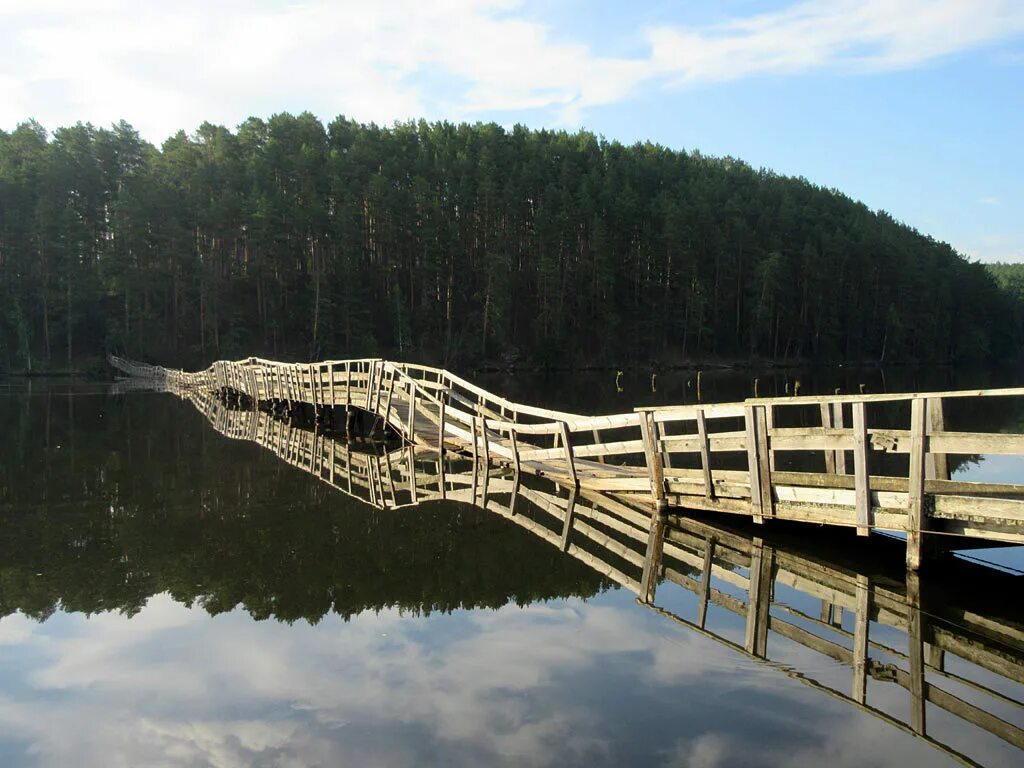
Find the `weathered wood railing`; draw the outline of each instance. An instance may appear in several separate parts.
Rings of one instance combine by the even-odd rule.
[[[113,357],[111,363],[127,373],[158,379],[180,388],[238,392],[257,402],[300,404],[314,408],[356,408],[373,414],[411,445],[456,450],[481,461],[495,461],[591,490],[612,493],[636,508],[688,508],[751,516],[755,522],[778,519],[853,527],[863,536],[876,529],[907,534],[907,566],[919,568],[926,543],[950,535],[1024,544],[1024,484],[953,481],[949,473],[949,454],[1024,454],[1024,435],[952,431],[944,427],[943,402],[955,398],[1024,397],[1023,388],[929,393],[747,399],[740,403],[648,407],[617,415],[589,416],[512,403],[442,369],[376,359],[283,363],[256,358],[217,362],[204,371],[192,373],[136,364]],[[794,460],[800,471],[784,468],[779,458]],[[892,461],[906,456],[905,466]],[[905,419],[901,428],[889,427]]]
[[[395,510],[438,498],[473,503],[507,519],[576,558],[637,595],[639,601],[669,619],[756,659],[772,659],[772,638],[785,640],[787,674],[805,685],[841,699],[899,729],[911,733],[967,766],[976,764],[969,755],[948,744],[926,725],[926,707],[936,708],[1021,750],[1024,745],[1024,620],[993,615],[976,605],[962,606],[945,599],[931,612],[923,610],[918,575],[880,572],[875,558],[867,557],[868,569],[855,568],[856,557],[833,560],[835,542],[811,554],[782,538],[774,540],[702,520],[674,517],[670,524],[652,525],[650,516],[613,494],[601,493],[554,480],[523,483],[522,473],[411,445],[382,454],[356,451],[347,443],[320,432],[294,428],[268,412],[229,409],[205,388],[182,392],[223,435],[257,443],[291,465],[333,487],[382,509]],[[658,583],[681,587],[697,596],[695,615],[688,619],[655,605]],[[895,685],[909,692],[909,707],[894,714],[874,689],[879,704],[873,705],[867,681],[879,686]],[[716,632],[715,610],[741,618],[743,625],[742,642]],[[847,688],[820,681],[822,658],[850,669]],[[793,666],[792,643],[812,653],[806,670]],[[979,566],[962,565],[973,577],[997,577]],[[983,602],[1001,589],[988,583],[978,596]],[[947,663],[947,654],[970,663]],[[789,590],[789,598],[776,595],[778,588]],[[807,599],[821,608],[809,613]]]

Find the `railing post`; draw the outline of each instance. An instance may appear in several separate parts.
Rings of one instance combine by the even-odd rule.
[[[823,432],[832,428],[832,411],[829,403],[825,402],[820,404],[820,409]],[[836,474],[835,457],[834,451],[829,449],[824,450],[825,466],[825,472],[828,474]]]
[[[517,479],[521,470],[521,465],[516,428],[511,428],[509,433],[513,457],[513,465]]]
[[[709,438],[708,437],[705,414],[702,407],[696,411],[697,432],[700,445],[700,455],[705,487],[705,494],[707,499],[712,500],[715,496],[712,474]]]
[[[411,502],[414,504],[418,503],[418,492],[416,476],[415,455],[415,450],[414,446],[410,444],[408,448],[409,476]]]
[[[489,441],[487,435],[487,419],[484,415],[480,417],[481,431],[481,442],[483,450],[483,460],[485,464],[490,464],[490,458]]]
[[[912,401],[911,419],[910,462],[908,484],[907,529],[907,540],[906,563],[908,569],[917,570],[922,563],[923,533],[926,527],[925,493],[924,493],[927,446],[926,441],[927,417],[927,400],[915,397]]]
[[[516,514],[516,504],[520,490],[521,476],[518,471],[514,474],[513,485],[509,505],[509,516],[513,518]]]
[[[417,403],[416,394],[417,390],[415,382],[410,379],[409,388],[409,397],[410,399],[407,426],[407,438],[410,443],[415,443],[415,421],[417,409]]]
[[[559,422],[561,438],[563,445],[565,460],[569,474],[575,488],[579,489],[579,481],[575,465],[573,449],[568,426],[566,422]]]
[[[489,440],[487,434],[487,419],[483,415],[480,419],[481,427],[481,434],[483,450],[483,472],[482,499],[483,505],[486,509],[489,482],[490,462],[490,453]]]
[[[866,423],[866,406],[864,402],[854,402],[852,406],[852,415],[854,443],[855,504],[856,508],[857,531],[858,535],[865,536],[869,535],[871,524],[871,503],[869,481],[870,474],[868,459],[868,435]]]
[[[665,428],[654,419],[652,422],[652,429],[656,445],[661,446],[660,455],[663,468],[672,468],[671,457],[668,450],[664,445]]]
[[[345,360],[345,376],[346,382],[345,401],[346,413],[351,405],[351,366],[350,361]]]
[[[391,417],[391,406],[396,376],[396,369],[392,368],[390,374],[390,378],[387,397],[385,402],[383,418],[385,424],[387,424]],[[381,383],[383,384],[384,370],[382,365],[382,379]],[[378,401],[378,407],[380,404]]]
[[[443,398],[441,398],[439,404],[438,442],[438,454],[443,458],[445,449],[444,446],[446,431],[446,407]]]
[[[376,376],[377,364],[376,360],[370,360],[367,365],[368,368],[367,373],[366,388],[366,410],[372,413],[373,412],[372,403],[372,396],[374,385],[374,381]]]
[[[764,522],[765,509],[763,488],[761,486],[761,443],[758,437],[758,416],[756,406],[743,406],[743,423],[746,429],[746,474],[750,476],[751,494],[751,513],[756,523]]]
[[[659,451],[655,442],[653,426],[653,416],[652,412],[644,410],[639,412],[640,418],[640,424],[653,500],[659,510],[667,508],[667,498],[665,485],[664,472]]]
[[[762,498],[762,507],[764,514],[774,517],[775,513],[775,507],[772,489],[771,470],[769,460],[771,450],[766,416],[767,410],[766,406],[758,406],[755,410],[757,417],[757,430],[760,482]]]
[[[472,459],[473,463],[472,490],[472,503],[476,504],[477,490],[478,477],[477,479],[479,455],[477,425],[479,418],[475,415],[470,417],[471,419]]]
[[[592,431],[593,440],[595,445],[601,445],[601,437],[600,432],[597,428]],[[603,464],[606,463],[606,458],[603,454],[599,454],[596,458],[598,462]]]
[[[929,451],[926,467],[926,479],[950,480],[950,473],[947,455]],[[945,431],[944,422],[943,403],[942,398],[930,398],[928,402],[928,434]]]
[[[847,474],[845,449],[840,448],[835,451],[835,465],[837,474]],[[834,403],[832,406],[834,415],[833,422],[835,429],[844,429],[844,424],[843,403]]]

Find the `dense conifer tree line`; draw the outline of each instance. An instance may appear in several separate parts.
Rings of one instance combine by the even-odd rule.
[[[108,351],[186,365],[255,354],[291,359],[376,355],[462,366],[489,363],[577,364],[676,363],[697,359],[943,360],[990,359],[1012,351],[1019,337],[1015,301],[981,265],[970,263],[952,249],[838,193],[743,164],[643,143],[627,147],[589,134],[420,121],[384,128],[339,117],[326,126],[306,113],[245,120],[236,131],[205,123],[192,136],[180,131],[156,149],[123,122],[108,130],[80,124],[47,133],[33,121],[0,135],[0,369],[59,368]]]

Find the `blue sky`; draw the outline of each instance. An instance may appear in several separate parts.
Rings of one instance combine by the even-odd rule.
[[[1019,146],[1024,130],[1024,0],[881,0],[626,2],[571,0],[396,0],[389,2],[206,2],[152,3],[121,0],[38,0],[32,4],[0,0],[0,129],[34,116],[50,128],[84,119],[103,126],[124,117],[157,144],[180,127],[192,131],[203,119],[234,126],[247,116],[308,109],[326,120],[339,113],[383,123],[417,116],[591,130],[621,141],[652,140],[676,148],[736,157],[842,191],[980,259],[1024,261],[1024,167]]]

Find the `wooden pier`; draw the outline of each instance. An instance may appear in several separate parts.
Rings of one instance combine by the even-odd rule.
[[[964,744],[978,746],[978,739],[951,738],[944,727],[929,726],[931,712],[1014,749],[1024,749],[1024,615],[1016,598],[1021,578],[957,559],[933,581],[904,570],[895,540],[879,539],[849,548],[850,534],[835,530],[809,543],[794,524],[763,527],[710,514],[649,516],[642,506],[559,479],[545,479],[505,466],[411,444],[380,452],[355,450],[349,442],[319,431],[296,428],[270,412],[228,407],[219,396],[201,387],[175,391],[202,412],[217,431],[231,438],[254,442],[291,465],[340,491],[383,510],[399,510],[440,499],[474,504],[512,522],[572,556],[633,593],[640,604],[670,620],[775,669],[802,684],[844,702],[922,740],[965,766],[982,764]],[[657,604],[659,585],[692,593],[690,614]],[[738,633],[728,630],[739,618]]]
[[[1024,434],[950,431],[944,427],[943,405],[951,399],[1024,397],[1024,388],[900,394],[873,394],[749,399],[742,402],[638,408],[628,413],[591,417],[510,402],[442,369],[378,359],[283,363],[255,358],[217,362],[202,372],[185,372],[113,358],[110,363],[127,374],[155,381],[179,391],[218,393],[282,413],[309,408],[321,419],[346,424],[353,413],[363,413],[414,448],[438,452],[453,451],[474,460],[548,478],[582,491],[597,492],[651,516],[669,508],[716,512],[747,517],[760,524],[773,519],[854,528],[862,536],[879,530],[906,534],[906,565],[916,571],[931,551],[985,543],[1024,544],[1024,485],[951,480],[950,457],[983,454],[1024,455]]]

